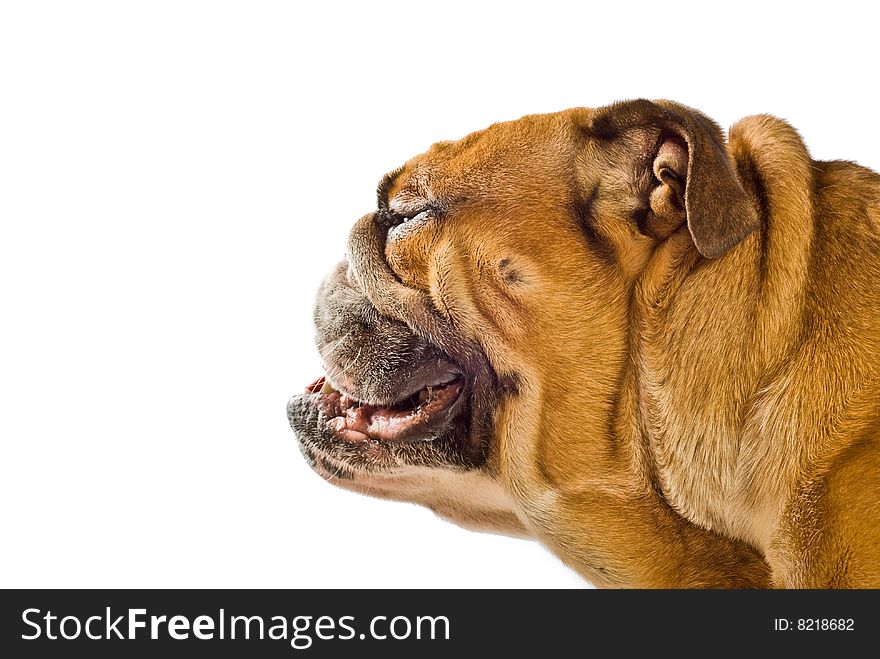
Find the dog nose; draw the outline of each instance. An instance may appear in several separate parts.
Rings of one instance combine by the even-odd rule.
[[[291,397],[288,401],[286,408],[287,412],[287,417],[290,425],[292,426],[294,421],[297,401],[299,397],[295,395]]]

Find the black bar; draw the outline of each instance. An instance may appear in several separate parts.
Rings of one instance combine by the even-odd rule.
[[[813,650],[845,651],[880,646],[880,591],[738,591],[322,590],[8,590],[0,592],[0,618],[2,657],[88,656],[93,657],[149,656],[174,657],[210,656],[227,650],[237,656],[293,656],[330,657],[353,656],[414,657],[447,656],[486,649],[512,657],[574,649],[581,657],[597,653],[600,647],[619,652],[642,650],[704,656],[721,651]],[[131,618],[145,626],[134,628],[135,640],[117,638],[128,635]],[[184,641],[172,638],[167,621],[181,615],[173,625],[176,636],[189,635]],[[86,639],[86,623],[92,636],[112,636],[111,640]],[[61,620],[67,616],[62,632],[76,639],[61,639]],[[253,618],[250,622],[232,621],[234,616]],[[213,637],[209,640],[196,638],[196,624],[200,635]],[[243,638],[247,626],[252,639]],[[130,609],[146,610],[131,616]],[[22,639],[39,633],[37,640]],[[224,640],[219,639],[222,619]]]

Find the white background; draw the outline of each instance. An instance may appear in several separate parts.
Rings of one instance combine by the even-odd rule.
[[[439,139],[454,139],[496,120],[632,97],[672,98],[701,109],[726,126],[746,114],[769,112],[791,120],[819,159],[846,158],[879,169],[876,20],[846,3],[798,4],[796,14],[768,3],[657,3],[542,2],[533,4],[329,2],[5,2],[0,9],[0,291],[0,587],[236,587],[464,587],[513,586],[579,587],[585,584],[535,543],[463,531],[414,506],[372,500],[332,488],[311,472],[296,449],[285,415],[286,400],[321,373],[309,325],[314,292],[322,276],[342,254],[349,225],[372,207],[379,177]]]

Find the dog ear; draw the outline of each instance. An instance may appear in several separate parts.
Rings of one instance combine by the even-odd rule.
[[[685,221],[698,251],[705,257],[721,257],[748,236],[758,225],[757,211],[740,183],[725,146],[722,131],[711,119],[692,109],[674,103],[637,100],[617,104],[595,111],[586,128],[586,136],[603,141],[612,141],[625,150],[623,156],[634,165],[636,179],[627,183],[628,194],[636,194],[637,220],[641,231],[659,238],[666,237]]]

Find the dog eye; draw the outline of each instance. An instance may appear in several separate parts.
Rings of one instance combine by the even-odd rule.
[[[414,214],[407,216],[401,216],[401,223],[408,223],[421,221],[427,218],[431,211],[429,210],[424,210]]]
[[[426,209],[421,211],[412,213],[406,215],[400,214],[395,214],[391,220],[391,225],[389,229],[387,237],[389,241],[396,241],[404,238],[417,230],[426,224],[426,221],[432,217],[433,213],[432,209]]]

